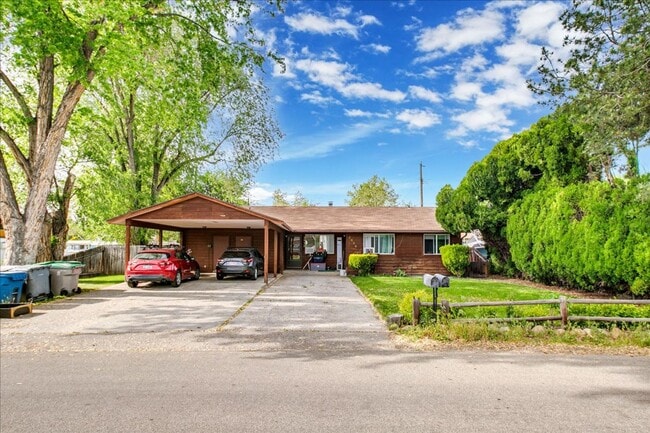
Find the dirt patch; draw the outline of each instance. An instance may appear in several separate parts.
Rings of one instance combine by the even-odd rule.
[[[557,343],[531,343],[476,341],[458,341],[446,342],[425,338],[417,340],[412,340],[406,337],[398,335],[392,335],[394,346],[401,350],[409,350],[426,352],[451,350],[456,351],[470,351],[513,352],[551,354],[584,355],[601,355],[650,356],[650,348],[644,348],[631,346],[615,347],[610,347],[583,345],[573,345]]]

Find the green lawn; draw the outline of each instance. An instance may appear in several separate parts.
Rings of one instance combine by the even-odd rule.
[[[84,278],[79,278],[79,287],[83,290],[93,290],[117,284],[124,282],[124,274],[118,274],[120,275],[99,276]]]
[[[457,278],[450,278],[450,287],[438,288],[438,303],[443,299],[453,302],[514,300],[528,300],[558,298],[560,294],[552,291],[534,288],[528,286],[485,279]],[[427,292],[428,298],[421,301],[432,302],[432,290],[423,285],[422,277],[367,276],[369,277],[350,277],[353,281],[384,317],[399,312],[398,304],[406,294],[423,290]],[[483,307],[473,309],[477,313],[489,311],[491,316],[501,310],[506,314],[506,307],[492,307],[488,309]],[[525,309],[538,308],[534,307],[516,307],[521,310]],[[467,309],[465,314],[475,315]],[[548,310],[549,306],[544,306],[543,310]]]
[[[521,321],[495,325],[484,322],[432,321],[433,314],[430,308],[422,308],[421,326],[400,328],[399,333],[414,340],[432,340],[452,342],[481,342],[485,344],[503,343],[521,345],[545,345],[558,343],[562,345],[613,348],[626,351],[633,347],[650,348],[650,328],[647,324],[633,325],[604,322],[572,322],[567,330],[561,329],[558,321],[542,322],[547,331],[532,333],[535,323]],[[451,278],[449,288],[439,288],[437,301],[447,300],[454,302],[550,299],[559,297],[562,293],[518,284],[487,279]],[[365,277],[350,277],[383,317],[396,313],[402,313],[408,323],[411,319],[411,307],[408,298],[400,312],[399,304],[406,295],[417,291],[427,297],[421,301],[432,302],[432,290],[423,285],[422,277],[369,276]],[[559,315],[559,307],[555,305],[535,305],[507,307],[470,307],[452,310],[452,318],[487,318],[504,317],[515,318]],[[590,316],[650,317],[650,306],[620,305],[569,305],[569,315]],[[613,330],[619,327],[625,331],[619,337]],[[588,332],[583,334],[581,330],[588,328]]]

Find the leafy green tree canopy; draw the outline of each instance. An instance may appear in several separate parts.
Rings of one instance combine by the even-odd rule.
[[[352,190],[347,193],[348,198],[347,202],[349,206],[366,207],[382,207],[397,206],[398,199],[398,195],[386,180],[375,175],[367,181],[361,184],[357,184],[353,185]]]
[[[566,104],[575,122],[582,126],[589,156],[595,173],[613,183],[615,173],[620,172],[631,178],[639,175],[638,155],[639,149],[650,144],[650,20],[650,3],[646,0],[611,0],[595,1],[573,0],[572,4],[562,16],[561,20],[569,35],[563,44],[571,51],[567,58],[558,60],[557,55],[545,47],[542,52],[543,63],[539,69],[540,74],[538,80],[529,82],[529,87],[540,94],[548,96],[550,103],[558,105]]]
[[[62,2],[54,0],[3,0],[0,4],[0,43],[3,47],[0,65],[0,114],[0,191],[2,199],[0,217],[7,232],[7,250],[6,261],[19,264],[34,262],[43,235],[42,230],[48,217],[47,203],[57,164],[70,121],[87,89],[96,82],[106,83],[113,77],[123,77],[132,83],[139,72],[137,66],[132,68],[133,62],[171,48],[179,60],[188,59],[193,52],[204,65],[213,64],[213,69],[202,69],[205,73],[204,81],[228,76],[229,70],[219,69],[224,65],[238,65],[237,70],[253,74],[272,53],[265,52],[262,41],[256,37],[252,21],[253,13],[278,11],[281,7],[281,1],[262,3],[251,1],[190,0],[181,2],[124,0],[98,2],[94,1]],[[181,72],[172,78],[181,81],[189,77]],[[180,61],[178,65],[191,68],[190,62]],[[167,96],[183,97],[171,91]]]

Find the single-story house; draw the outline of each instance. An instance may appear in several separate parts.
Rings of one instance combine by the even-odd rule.
[[[349,255],[355,253],[372,252],[380,256],[374,272],[386,275],[400,269],[410,274],[447,273],[441,261],[440,247],[452,243],[460,243],[460,239],[446,232],[436,220],[436,210],[432,207],[382,207],[378,208],[326,206],[288,207],[276,206],[236,206],[199,193],[194,193],[113,218],[108,223],[126,225],[126,245],[131,245],[131,227],[159,229],[159,244],[164,230],[179,232],[181,244],[190,250],[205,272],[212,272],[222,252],[229,247],[254,246],[265,256],[264,278],[268,283],[268,274],[282,273],[283,269],[307,269],[315,267],[310,262],[313,253],[320,250],[327,251],[325,263],[316,266],[331,269],[346,269]],[[126,260],[130,259],[127,247]]]

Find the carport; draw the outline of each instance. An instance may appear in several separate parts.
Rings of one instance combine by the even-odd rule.
[[[264,257],[264,282],[268,284],[268,275],[271,269],[275,277],[284,270],[284,234],[292,230],[284,222],[240,206],[233,205],[199,193],[193,193],[113,218],[108,223],[125,225],[125,262],[130,261],[130,248],[132,236],[132,228],[138,227],[158,230],[158,245],[162,245],[163,231],[171,231],[180,233],[180,244],[191,250],[193,255],[201,265],[202,270],[212,270],[221,251],[228,247],[252,246],[258,248]]]

